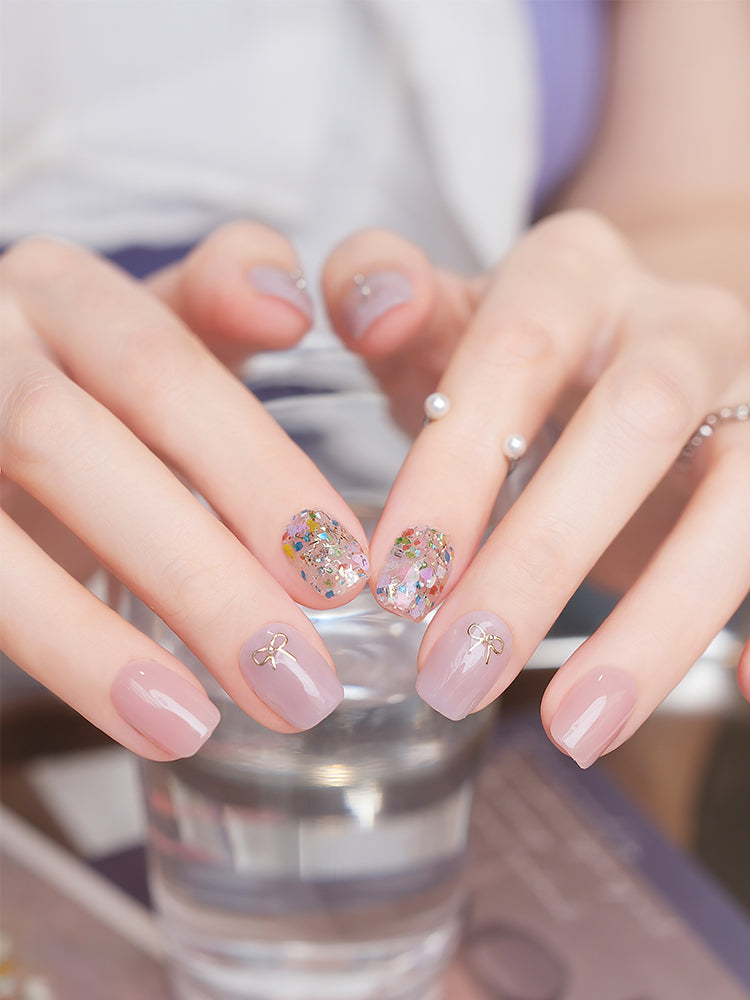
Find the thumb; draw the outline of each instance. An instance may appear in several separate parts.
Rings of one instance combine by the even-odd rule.
[[[239,222],[226,225],[215,231],[202,242],[183,260],[156,273],[146,280],[150,289],[194,331],[219,358],[228,363],[237,362],[255,351],[289,348],[304,335],[312,321],[313,307],[294,249],[286,238],[271,228],[251,222]]]
[[[362,356],[390,399],[397,419],[406,427],[416,430],[422,422],[422,401],[435,387],[487,286],[487,276],[471,279],[435,267],[421,250],[395,233],[383,230],[365,230],[346,239],[330,255],[325,265],[322,278],[323,292],[333,327],[349,349]]]

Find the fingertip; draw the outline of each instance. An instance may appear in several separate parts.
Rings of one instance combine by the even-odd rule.
[[[217,230],[192,252],[182,267],[176,292],[177,310],[189,325],[221,354],[240,355],[252,350],[285,349],[297,343],[309,329],[313,318],[313,305],[302,270],[292,246],[285,237],[267,227],[249,223],[236,223]]]
[[[436,294],[436,279],[434,269],[422,251],[396,234],[381,230],[366,230],[346,239],[330,255],[323,270],[322,287],[333,327],[350,349],[368,358],[377,359],[401,350],[424,329],[433,312]]]

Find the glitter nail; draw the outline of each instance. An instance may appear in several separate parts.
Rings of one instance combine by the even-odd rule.
[[[450,571],[453,551],[447,534],[425,525],[417,525],[407,529],[396,539],[378,579],[376,597],[381,606],[395,613],[420,622],[437,603]]]
[[[302,577],[315,591],[329,599],[341,595],[367,578],[369,571],[369,562],[357,541],[341,524],[323,511],[306,509],[295,515],[287,525],[282,537],[282,547],[285,554],[298,568]]]

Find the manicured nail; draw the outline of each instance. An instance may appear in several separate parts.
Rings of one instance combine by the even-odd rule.
[[[456,721],[464,718],[479,706],[492,689],[511,658],[511,631],[504,621],[490,612],[472,612],[461,616],[435,644],[418,676],[416,690],[424,701],[447,718]]]
[[[248,276],[255,289],[262,294],[281,299],[296,308],[310,323],[313,318],[313,305],[312,300],[307,290],[307,283],[300,270],[287,271],[279,267],[259,265],[249,270]]]
[[[261,699],[290,724],[301,730],[313,727],[332,712],[343,698],[344,690],[334,671],[325,660],[303,637],[299,632],[284,623],[272,622],[255,632],[243,645],[240,655],[240,668],[247,682]]]
[[[616,738],[634,709],[637,699],[636,685],[628,674],[617,668],[592,671],[582,678],[567,694],[551,721],[550,728],[552,739],[576,761],[581,768],[588,768]]]
[[[303,579],[318,593],[329,599],[343,594],[367,578],[369,573],[369,562],[358,542],[339,522],[322,511],[305,509],[295,515],[287,525],[282,536],[282,547],[285,554],[298,569]]]
[[[136,660],[125,665],[116,675],[110,690],[112,702],[121,716],[142,734],[168,753],[181,757],[191,756],[204,744],[220,720],[220,713],[204,693],[182,677],[156,661]]]
[[[425,525],[418,525],[406,529],[396,540],[378,578],[376,590],[376,600],[385,609],[418,622],[422,620],[437,603],[448,576],[453,553],[447,534]]]
[[[381,270],[368,275],[358,274],[354,276],[354,287],[345,296],[342,306],[342,312],[347,331],[353,339],[360,339],[377,319],[388,311],[413,299],[413,289],[408,279],[402,272],[394,270]]]

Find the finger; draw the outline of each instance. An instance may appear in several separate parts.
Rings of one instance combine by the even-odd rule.
[[[725,452],[702,483],[677,526],[645,572],[598,631],[577,650],[551,681],[542,703],[542,718],[553,741],[582,767],[589,767],[599,756],[626,741],[675,686],[750,592],[750,442],[737,440],[737,447]]]
[[[471,711],[497,696],[520,670],[582,580],[676,459],[691,430],[722,391],[728,391],[727,369],[744,369],[744,316],[731,298],[701,290],[692,294],[661,291],[652,298],[638,299],[622,325],[636,329],[625,334],[620,354],[594,387],[523,494],[494,531],[460,585],[449,598],[425,636],[420,692],[434,707],[455,713]],[[455,635],[440,648],[430,648],[452,622],[478,613],[478,608],[498,612],[484,628],[498,633],[503,619],[514,634],[512,645],[507,641],[502,656],[492,657],[481,671],[462,668],[457,675],[447,659],[451,641],[460,663],[462,638]]]
[[[0,565],[0,611],[2,615],[2,648],[15,662],[107,734],[136,753],[156,760],[190,756],[206,741],[218,722],[220,714],[185,666],[121,618],[68,575],[5,514],[0,514],[3,559]]]
[[[422,400],[434,388],[483,292],[487,279],[471,280],[434,267],[422,251],[396,234],[382,230],[366,230],[346,239],[330,255],[323,270],[322,285],[332,324],[348,349],[363,356],[385,390],[401,423],[416,432],[422,421]]]
[[[234,362],[257,350],[280,350],[294,345],[309,328],[313,318],[313,304],[297,257],[290,243],[275,230],[256,223],[238,222],[223,226],[210,235],[182,261],[151,276],[148,280],[149,287],[225,362]]]
[[[72,247],[41,241],[27,244],[7,253],[3,263],[9,286],[15,289],[26,316],[12,324],[24,351],[35,348],[35,328],[74,379],[199,490],[238,537],[297,601],[319,607],[343,603],[360,590],[367,573],[363,530],[347,506],[312,463],[287,437],[243,385],[165,308],[115,268]],[[49,395],[35,393],[35,369],[25,373],[22,359],[19,372],[21,408]],[[306,510],[321,511],[335,524],[332,538],[314,527],[307,530]],[[70,427],[69,443],[81,432],[87,441],[85,427]],[[294,546],[285,538],[288,529],[295,535]],[[41,407],[51,421],[51,403]],[[51,378],[53,391],[60,388],[60,379]],[[62,406],[71,393],[66,386]]]
[[[467,330],[437,388],[450,399],[450,414],[431,424],[417,438],[394,485],[370,547],[376,574],[375,593],[383,607],[419,621],[462,574],[475,552],[508,467],[504,441],[516,432],[531,440],[543,424],[558,395],[580,367],[600,331],[611,326],[625,287],[632,279],[633,269],[623,245],[606,227],[586,215],[575,214],[535,228],[503,264]],[[419,528],[404,543],[397,540],[412,526]]]
[[[26,384],[3,410],[2,441],[7,473],[46,505],[84,541],[106,566],[164,620],[208,668],[237,703],[260,722],[274,729],[304,729],[316,724],[337,705],[343,694],[324,646],[306,616],[234,536],[166,467],[108,411],[43,359],[27,361]]]
[[[18,486],[3,477],[2,488],[2,509],[46,552],[76,580],[87,581],[99,567],[95,558],[82,542],[41,504]]]

